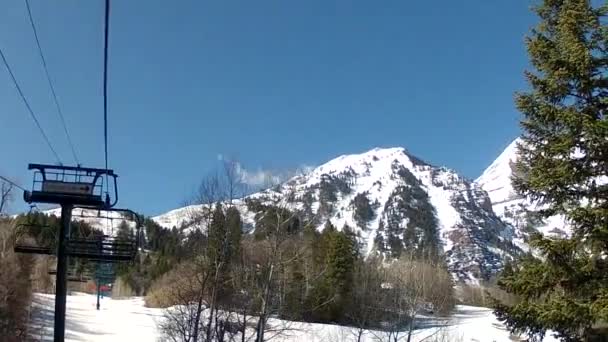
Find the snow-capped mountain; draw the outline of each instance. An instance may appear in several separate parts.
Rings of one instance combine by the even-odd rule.
[[[367,255],[379,253],[389,257],[396,257],[404,250],[433,251],[445,257],[450,269],[456,278],[462,281],[473,282],[489,278],[501,269],[504,259],[519,254],[522,250],[513,243],[515,235],[514,229],[496,216],[492,209],[491,200],[481,186],[444,167],[435,167],[410,154],[403,148],[377,148],[361,154],[345,155],[332,160],[303,175],[297,176],[275,188],[254,194],[234,203],[241,212],[248,228],[255,229],[255,207],[250,204],[257,201],[264,203],[278,198],[288,203],[290,208],[299,212],[301,216],[321,229],[328,220],[340,230],[347,224],[358,237],[361,250]],[[190,214],[195,207],[187,207],[169,212],[153,219],[160,225],[168,227],[187,225]]]
[[[510,224],[516,228],[516,235],[520,238],[526,238],[532,231],[537,230],[546,235],[561,236],[569,234],[569,229],[564,216],[558,215],[542,220],[534,213],[541,208],[529,200],[518,195],[513,188],[511,179],[513,172],[513,166],[518,157],[518,150],[517,146],[522,140],[518,138],[511,142],[507,147],[498,157],[482,174],[482,175],[474,181],[487,192],[491,200],[494,212],[504,221]]]

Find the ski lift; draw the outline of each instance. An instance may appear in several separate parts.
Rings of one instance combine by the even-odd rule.
[[[15,253],[38,254],[42,254],[51,255],[56,253],[56,234],[57,228],[49,225],[40,225],[32,223],[21,223],[16,226],[13,247]],[[36,230],[40,231],[42,234],[35,234]]]
[[[95,266],[94,273],[94,277],[97,278],[102,278],[106,279],[111,278],[115,278],[115,274],[113,266],[111,263],[97,263]]]
[[[68,272],[66,276],[67,281],[70,282],[76,282],[85,283],[90,281],[91,280],[90,276],[84,273],[70,272]],[[57,273],[56,270],[52,270],[47,273],[50,275],[55,275],[56,277]]]
[[[50,255],[55,254],[56,250],[57,227],[46,224],[40,224],[36,221],[36,217],[32,218],[32,215],[37,212],[37,206],[31,205],[27,217],[27,222],[18,222],[14,234],[13,248],[15,253],[38,254],[43,254]]]
[[[67,266],[66,278],[68,281],[85,282],[91,280],[91,278],[93,267],[91,264],[77,259],[70,259]],[[51,275],[57,275],[56,270],[52,270],[48,272]]]
[[[90,281],[91,279],[84,277],[71,277],[69,276],[66,278],[68,282],[73,282],[86,283]]]
[[[129,261],[134,260],[137,249],[134,241],[127,241],[105,235],[92,239],[85,239],[77,238],[68,240],[67,251],[68,256],[96,261],[116,262]]]
[[[134,260],[136,254],[138,250],[139,237],[141,233],[142,220],[136,213],[128,209],[119,209],[113,208],[99,209],[87,207],[77,207],[81,209],[79,215],[77,212],[73,213],[73,217],[83,219],[104,219],[112,223],[110,231],[103,234],[91,237],[75,236],[70,236],[66,243],[66,252],[68,256],[102,262],[126,262]],[[135,222],[135,234],[122,236],[115,234],[113,220],[119,220],[123,222],[131,220]],[[111,213],[119,213],[118,217]]]
[[[40,164],[29,164],[28,169],[35,170],[32,191],[24,191],[24,200],[29,203],[40,203],[65,204],[89,206],[99,208],[111,208],[118,202],[117,176],[113,170],[67,166],[48,165]],[[104,184],[104,177],[109,180],[111,178],[113,182],[113,199],[110,198],[110,188],[111,184]]]
[[[116,279],[115,275],[95,275],[94,278],[95,281],[100,284],[109,284],[113,283]]]

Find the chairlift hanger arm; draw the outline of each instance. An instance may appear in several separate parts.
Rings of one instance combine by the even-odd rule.
[[[94,174],[97,173],[102,174],[106,174],[110,176],[117,176],[112,169],[108,169],[92,168],[76,166],[63,166],[44,164],[28,164],[28,170],[38,170],[42,172],[47,169],[63,170],[68,171],[73,171],[86,172],[90,174]]]

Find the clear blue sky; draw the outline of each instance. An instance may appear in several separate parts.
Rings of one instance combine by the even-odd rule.
[[[350,1],[311,0],[307,1],[218,1],[116,1],[112,1],[109,91],[110,166],[120,174],[121,204],[152,215],[180,206],[203,175],[217,165],[217,154],[236,156],[249,170],[278,170],[321,163],[341,154],[361,152],[377,146],[402,146],[431,163],[456,169],[467,177],[475,178],[519,132],[518,114],[513,105],[513,92],[526,87],[522,74],[528,63],[522,39],[537,20],[530,10],[532,0]],[[77,151],[86,166],[103,167],[102,102],[101,92],[103,1],[30,0],[49,68]],[[54,108],[22,0],[5,0],[0,11],[0,43],[24,91],[65,164],[71,162],[69,149]],[[0,173],[29,186],[31,177],[26,168],[28,162],[53,162],[52,156],[23,106],[3,66],[0,70]]]

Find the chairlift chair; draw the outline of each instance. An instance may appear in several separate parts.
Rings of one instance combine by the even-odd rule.
[[[32,191],[24,191],[24,200],[29,203],[42,203],[65,204],[89,206],[99,208],[109,208],[114,206],[118,202],[117,177],[113,170],[56,165],[33,164],[29,164],[28,169],[35,170]],[[113,184],[113,199],[110,198],[110,188],[111,184],[104,184],[104,177],[109,180],[111,177]]]
[[[109,280],[108,282],[112,282],[116,278],[116,274],[113,268],[111,263],[97,263],[97,264],[93,273],[94,278],[97,279],[106,281]]]
[[[114,283],[116,279],[116,274],[113,267],[112,263],[97,263],[94,270],[93,275],[93,279],[97,285],[106,285]]]
[[[123,240],[105,235],[92,239],[70,238],[67,243],[66,249],[68,256],[96,261],[114,262],[129,261],[133,260],[137,249],[134,241]]]
[[[86,215],[82,209],[79,215],[74,213],[73,217],[85,218],[106,219],[110,222],[117,220],[124,221],[130,218],[135,221],[136,231],[133,237],[120,237],[114,236],[113,225],[110,234],[92,237],[77,237],[71,236],[66,243],[66,251],[68,256],[86,259],[99,262],[126,262],[134,260],[138,249],[138,244],[142,223],[141,218],[134,212],[128,209],[109,208],[101,209],[86,207],[77,207],[86,210],[96,210],[98,215]],[[119,218],[111,216],[114,211],[122,214]]]
[[[85,283],[91,280],[91,276],[83,273],[79,273],[69,272],[66,276],[67,281],[72,282],[80,282]],[[57,273],[56,270],[52,270],[47,273],[50,275],[55,275],[56,277]]]
[[[52,255],[56,253],[56,247],[55,245],[57,228],[49,225],[39,225],[32,223],[19,223],[15,230],[13,248],[16,253]],[[32,233],[35,228],[43,231],[47,234],[53,235],[48,239],[44,239],[47,241],[41,241],[35,237]]]
[[[97,276],[92,279],[96,282],[96,283],[102,285],[106,285],[114,283],[116,279],[115,277],[107,277]]]
[[[80,278],[76,277],[76,278],[67,276],[69,277],[66,278],[68,282],[86,283],[90,281],[90,279],[84,278]]]

